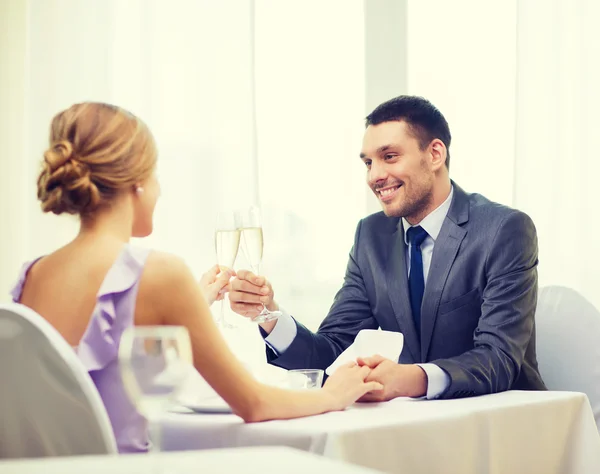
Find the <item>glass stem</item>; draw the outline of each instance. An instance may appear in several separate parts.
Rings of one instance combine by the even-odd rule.
[[[260,263],[256,264],[251,266],[252,271],[256,276],[260,276]],[[268,311],[265,304],[263,303],[261,303],[263,307],[263,309],[261,313]]]
[[[162,433],[160,420],[160,416],[155,416],[151,422],[152,428],[152,435],[151,452],[155,455],[161,452],[162,448]]]
[[[161,417],[160,413],[156,413],[148,420],[151,431],[151,441],[148,455],[152,456],[152,471],[156,474],[166,474],[163,467],[160,455],[162,448],[162,436]]]
[[[222,299],[220,303],[220,315],[217,325],[222,326],[224,326],[225,320],[225,298]]]
[[[163,448],[162,443],[163,437],[161,421],[161,415],[163,412],[155,413],[148,422],[152,430],[152,436],[150,446],[148,453],[152,458],[152,472],[155,474],[172,474],[171,470],[164,465],[160,454]]]

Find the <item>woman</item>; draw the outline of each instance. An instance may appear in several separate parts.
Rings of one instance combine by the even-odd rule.
[[[127,399],[118,370],[117,350],[122,332],[131,325],[178,325],[187,327],[191,337],[195,367],[205,379],[246,422],[299,417],[343,409],[368,392],[383,388],[379,383],[364,381],[370,369],[350,364],[342,368],[329,378],[321,391],[290,391],[260,384],[246,371],[229,350],[212,320],[207,301],[220,298],[230,275],[225,270],[217,277],[217,268],[202,279],[206,296],[183,261],[169,254],[134,247],[129,244],[130,237],[147,237],[152,231],[154,210],[159,194],[159,185],[155,175],[157,153],[152,135],[141,120],[120,108],[103,103],[81,103],[73,106],[55,116],[51,124],[50,147],[45,153],[43,167],[38,180],[38,197],[44,212],[79,214],[81,222],[80,232],[74,240],[56,251],[25,266],[13,294],[14,300],[31,308],[51,323],[76,350],[95,383],[106,406],[120,452],[146,451],[148,442],[146,423]]]

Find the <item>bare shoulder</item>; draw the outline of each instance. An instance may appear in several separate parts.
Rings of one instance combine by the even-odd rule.
[[[166,252],[153,251],[148,255],[144,275],[148,282],[157,285],[171,285],[175,282],[180,282],[185,279],[192,276],[189,268],[182,258]]]
[[[148,256],[141,279],[139,293],[137,298],[140,318],[140,323],[155,324],[164,323],[164,316],[169,313],[176,301],[193,292],[197,291],[197,284],[191,271],[182,258],[166,252],[152,251]]]

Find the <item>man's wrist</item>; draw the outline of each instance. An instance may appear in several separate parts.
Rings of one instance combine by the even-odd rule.
[[[413,398],[417,398],[422,397],[427,395],[428,381],[427,373],[423,368],[415,364],[413,364],[410,366],[414,374],[410,377],[411,382],[409,385],[409,392],[408,396]]]
[[[397,363],[397,374],[395,378],[396,382],[390,398],[403,397],[419,398],[424,396],[427,394],[428,378],[425,370],[415,364],[403,364]]]
[[[261,328],[268,334],[270,334],[273,330],[277,323],[277,319],[275,319],[275,320],[262,323],[260,323]],[[273,312],[275,311],[279,311],[279,306],[273,299],[267,306],[266,304],[266,309]]]
[[[267,310],[272,311],[278,311],[280,310],[279,306],[274,299],[268,305],[266,305]]]
[[[268,335],[272,332],[276,325],[278,320],[276,318],[275,320],[269,321],[263,323],[259,323],[260,326],[266,333]]]

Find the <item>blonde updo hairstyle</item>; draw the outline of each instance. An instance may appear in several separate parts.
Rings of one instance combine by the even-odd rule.
[[[43,167],[38,179],[38,196],[43,212],[77,214],[83,217],[91,215],[99,209],[109,205],[123,191],[132,190],[137,183],[142,183],[152,175],[156,165],[157,153],[153,137],[145,124],[135,116],[125,110],[109,104],[88,102],[74,105],[54,117],[51,124],[49,149],[44,153]]]

